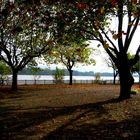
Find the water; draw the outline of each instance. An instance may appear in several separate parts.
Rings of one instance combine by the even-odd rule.
[[[53,76],[51,75],[35,75],[37,76],[33,75],[18,75],[18,80],[54,80]],[[93,76],[73,76],[73,80],[95,80],[95,77]],[[113,80],[113,77],[111,76],[101,76],[101,80]],[[139,81],[139,77],[138,76],[134,76],[135,82],[138,82]],[[69,80],[69,76],[64,76],[64,80]],[[9,76],[10,80],[12,76],[10,74]],[[116,79],[118,80],[118,76]]]
[[[18,75],[18,80],[54,80],[53,76],[51,75],[35,75],[37,76],[33,75]],[[95,80],[95,77],[93,76],[73,76],[73,80]],[[104,80],[102,81],[107,80],[113,80],[113,77],[111,76],[101,76],[101,80]],[[139,77],[138,76],[134,76],[134,78],[135,82],[139,82]],[[64,76],[64,80],[69,80],[69,76]],[[12,77],[10,74],[9,76],[8,76],[10,80]],[[116,80],[120,79],[118,77],[117,76]]]
[[[51,75],[36,75],[38,76],[30,75],[18,75],[18,80],[54,80],[53,76]],[[95,80],[95,77],[93,76],[73,76],[73,80]],[[101,80],[113,80],[113,77],[109,76],[103,76],[102,75]],[[64,80],[69,80],[69,76],[64,76]]]

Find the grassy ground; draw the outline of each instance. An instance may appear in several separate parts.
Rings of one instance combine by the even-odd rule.
[[[19,87],[19,91],[15,93],[10,91],[4,87],[0,89],[0,140],[95,140],[112,140],[129,139],[131,140],[140,139],[140,93],[134,95],[129,99],[118,103],[117,97],[119,96],[119,85],[75,85],[71,86],[67,85],[47,85],[45,86],[27,86]],[[136,84],[133,88],[135,89],[139,89]]]

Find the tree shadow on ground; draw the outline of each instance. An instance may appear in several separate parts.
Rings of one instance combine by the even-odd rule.
[[[125,122],[118,123],[110,122],[105,125],[100,124],[96,126],[90,124],[90,123],[86,125],[85,124],[81,124],[74,129],[75,128],[69,129],[68,127],[79,120],[80,119],[85,117],[88,113],[92,115],[94,114],[94,118],[99,118],[99,117],[108,113],[108,110],[105,109],[103,105],[111,103],[116,103],[120,101],[116,99],[112,99],[110,100],[104,101],[96,103],[93,103],[81,105],[65,107],[51,107],[43,106],[35,108],[22,109],[16,108],[0,107],[0,139],[3,140],[24,139],[28,139],[29,136],[35,136],[36,138],[33,139],[41,139],[40,137],[36,137],[40,130],[39,126],[40,124],[48,122],[59,117],[67,116],[71,115],[71,119],[70,117],[67,121],[68,122],[60,123],[56,129],[52,131],[48,134],[40,134],[44,136],[43,137],[42,140],[67,140],[81,139],[79,140],[86,139],[103,138],[104,136],[109,138],[111,138],[107,136],[110,131],[112,131],[111,136],[112,136],[116,137],[116,133],[119,133],[117,129],[114,128],[118,127],[122,127],[121,130],[127,128],[126,122],[127,123],[132,124],[132,130],[135,126],[136,128],[136,132],[133,133],[137,135],[137,130],[139,129],[138,125],[134,125],[133,127],[133,122],[137,122],[138,121],[140,122],[138,118],[135,118],[135,120],[129,120]],[[72,115],[74,113],[77,115]],[[106,121],[108,120],[104,120],[102,121]],[[28,129],[28,131],[25,130]],[[108,128],[107,130],[105,129]]]
[[[101,123],[97,125],[87,124],[82,125],[77,127],[77,128],[70,129],[68,125],[64,127],[61,127],[57,129],[53,132],[49,134],[49,135],[42,138],[42,140],[125,140],[133,140],[140,139],[140,134],[139,136],[140,130],[140,116],[137,116],[131,120],[127,120],[119,122],[116,122],[104,120],[104,123]]]
[[[42,107],[38,108],[32,108],[24,110],[20,110],[5,108],[0,108],[1,115],[0,118],[0,138],[3,139],[16,139],[16,136],[20,134],[22,139],[22,131],[24,134],[23,129],[24,130],[27,128],[36,126],[40,124],[56,117],[59,116],[71,113],[71,112],[73,112],[72,108],[71,110],[64,109],[66,108],[61,109],[49,108]],[[33,134],[29,133],[30,134],[25,134],[26,135],[25,137],[29,135],[33,135],[36,133],[31,130]],[[23,137],[24,139],[24,136]]]
[[[135,116],[132,118],[117,122],[116,120],[109,120],[109,118],[105,118],[102,120],[97,124],[88,123],[80,124],[81,125],[76,124],[79,120],[81,118],[87,116],[85,115],[92,112],[96,112],[93,119],[95,119],[103,115],[108,113],[108,112],[103,106],[103,105],[113,103],[117,103],[121,101],[118,99],[112,99],[106,101],[100,102],[93,104],[87,104],[79,106],[74,106],[77,108],[83,109],[87,109],[87,110],[74,118],[73,118],[67,122],[68,123],[62,125],[48,135],[43,137],[41,140],[107,140],[111,139],[112,140],[129,139],[131,140],[140,139],[140,134],[139,136],[140,130],[140,116]],[[84,120],[85,122],[87,121],[85,120]]]

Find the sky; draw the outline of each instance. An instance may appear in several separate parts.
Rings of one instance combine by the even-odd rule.
[[[108,55],[103,51],[102,45],[100,48],[95,47],[97,46],[97,43],[95,42],[91,42],[90,47],[95,48],[97,49],[92,56],[92,58],[94,58],[96,62],[96,65],[89,65],[79,64],[81,63],[75,64],[77,65],[73,67],[73,70],[75,70],[83,72],[87,72],[91,71],[96,73],[97,72],[111,72],[112,74],[113,70],[113,69],[108,67],[106,63],[104,58]],[[66,68],[65,66],[61,64],[56,64],[58,65],[54,64],[52,64],[48,66],[50,69],[55,69],[56,67],[61,68],[67,69]],[[46,64],[39,64],[40,67],[45,68],[47,67]]]
[[[74,68],[73,66],[73,70],[81,71],[82,72],[86,72],[93,71],[94,73],[101,72],[101,73],[103,72],[107,72],[112,73],[113,71],[113,69],[106,64],[105,58],[109,57],[108,56],[108,54],[106,54],[102,46],[98,47],[100,48],[96,47],[97,45],[97,43],[93,41],[90,43],[90,47],[98,49],[96,51],[96,53],[95,51],[92,57],[93,58],[95,59],[96,63],[96,65],[89,65],[77,64]],[[140,33],[140,26],[135,35],[135,36],[132,41],[129,51],[130,53],[134,54],[140,43],[140,37],[139,39]],[[65,69],[67,68],[63,65],[59,64],[56,65],[54,64],[50,65],[49,66],[50,69],[55,69],[57,65],[58,69],[59,68],[63,68]],[[38,66],[45,68],[47,67],[46,64],[41,64]]]

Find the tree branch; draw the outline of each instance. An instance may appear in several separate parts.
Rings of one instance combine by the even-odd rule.
[[[129,60],[129,66],[130,68],[138,62],[139,58],[140,46],[140,44],[137,50],[134,58]]]
[[[126,41],[125,47],[125,51],[126,53],[128,49],[132,39],[136,30],[137,29],[140,18],[139,15],[136,20],[136,22],[134,22],[134,26],[127,40]],[[132,26],[133,26],[133,25],[132,24]]]
[[[123,1],[122,0],[118,0],[118,12],[117,12],[119,24],[118,22],[118,34],[122,33],[122,32],[123,18]],[[123,45],[122,34],[120,34],[122,35],[118,37],[118,46],[120,51],[122,51],[123,47]]]
[[[118,53],[118,51],[114,43],[113,42],[107,35],[103,29],[101,29],[103,34],[104,34],[106,38],[109,42],[110,44],[111,42],[111,45],[115,48],[108,47],[116,53]]]

